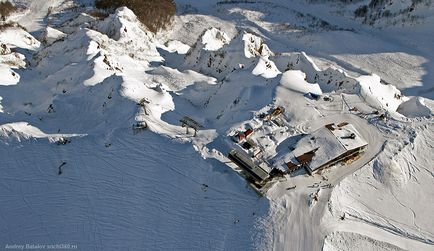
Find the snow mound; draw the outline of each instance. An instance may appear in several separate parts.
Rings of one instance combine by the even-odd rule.
[[[264,43],[262,38],[258,36],[245,32],[242,38],[244,42],[244,53],[246,58],[253,58],[257,56],[263,56],[265,57],[274,55],[265,43]]]
[[[278,69],[273,61],[269,60],[269,56],[274,56],[274,54],[263,41],[261,37],[245,32],[243,35],[242,39],[244,42],[244,54],[246,58],[254,58],[258,56],[259,60],[255,68],[253,69],[252,74],[266,78],[273,78],[282,73]]]
[[[225,45],[228,44],[231,40],[228,35],[224,32],[218,29],[213,27],[205,31],[205,32],[202,37],[201,41],[205,47],[202,49],[210,51],[215,51],[221,48]]]
[[[16,85],[20,80],[19,74],[14,71],[13,68],[24,68],[26,64],[24,60],[25,59],[24,55],[16,52],[12,52],[11,48],[19,48],[33,51],[38,50],[40,46],[40,42],[27,32],[23,29],[18,26],[13,25],[1,31],[0,32],[0,76],[2,76],[0,83],[0,85]]]
[[[50,27],[46,27],[43,34],[43,43],[47,45],[51,45],[53,43],[66,37],[66,34],[56,29]]]
[[[27,140],[33,138],[48,138],[50,142],[55,142],[62,138],[69,137],[80,137],[87,136],[84,134],[47,134],[42,131],[38,128],[31,125],[26,122],[14,122],[16,123],[11,123],[0,125],[0,138],[7,139],[15,139],[20,142],[23,140]]]
[[[208,84],[215,85],[217,79],[203,75],[194,71],[188,70],[181,72],[178,70],[163,66],[159,67],[148,72],[148,73],[153,75],[153,81],[163,84],[167,88],[172,91],[179,91],[189,86],[194,84],[196,82],[204,82]]]
[[[259,76],[266,78],[274,78],[281,73],[273,61],[268,58],[274,55],[269,49],[267,45],[263,43],[262,38],[246,32],[241,32],[225,46],[215,51],[206,49],[206,45],[200,40],[192,48],[186,57],[184,64],[185,68],[193,69],[201,73],[212,76],[220,80],[227,78],[235,72],[245,69],[252,69],[252,75]]]
[[[274,62],[270,60],[266,57],[261,57],[258,62],[258,63],[254,69],[253,68],[252,74],[257,76],[261,76],[268,79],[269,78],[274,78],[280,74],[282,73],[277,69],[277,68]]]
[[[115,40],[128,39],[129,33],[128,35],[128,30],[129,26],[134,26],[135,29],[137,29],[137,23],[139,22],[135,14],[131,10],[126,7],[122,7],[117,9],[115,13],[111,15],[102,22],[100,22],[98,26],[98,30],[111,38]]]
[[[311,58],[304,52],[299,53],[284,53],[275,57],[275,61],[277,66],[281,69],[290,70],[300,70],[306,74],[306,81],[310,83],[317,83],[321,89],[325,93],[341,90],[345,91],[347,93],[358,93],[358,82],[353,78],[347,75],[347,74],[344,70],[334,67],[329,67],[322,71]]]
[[[203,74],[211,76],[221,80],[225,78],[233,72],[251,67],[256,63],[254,58],[250,59],[246,58],[244,54],[244,43],[242,40],[242,33],[238,33],[228,44],[216,51],[205,50],[200,38],[187,54],[183,63],[183,68],[194,70]]]
[[[155,39],[153,34],[140,22],[132,11],[126,7],[122,7],[117,9],[115,13],[111,15],[95,27],[98,31],[105,34],[112,39],[116,40],[119,43],[121,43],[125,50],[131,52],[130,56],[148,61],[161,61],[163,60],[157,50]]]
[[[19,27],[14,27],[12,26],[0,32],[0,43],[5,44],[9,47],[12,48],[20,48],[35,51],[40,47],[40,42],[36,39],[33,36],[23,29]]]
[[[103,21],[99,23],[98,28],[99,31],[107,35],[111,38],[115,40],[127,39],[131,39],[140,35],[145,35],[144,38],[147,38],[151,36],[149,31],[144,31],[145,27],[141,24],[136,15],[131,10],[126,7],[122,7],[117,9],[115,13],[111,15]]]
[[[429,117],[433,115],[433,110],[425,103],[425,99],[421,97],[413,97],[408,100],[408,101],[401,103],[397,110],[399,113],[407,117],[413,118],[416,117]]]
[[[303,72],[299,70],[289,70],[285,72],[284,72],[280,81],[280,84],[285,87],[292,90],[303,93],[303,94],[312,93],[317,95],[321,95],[322,93],[321,89],[319,85],[315,83],[315,84],[308,83],[306,80],[306,74]]]
[[[46,80],[50,82],[69,82],[81,84],[82,83],[87,86],[92,86],[98,84],[108,77],[120,73],[122,69],[114,56],[104,48],[110,48],[110,42],[108,37],[96,31],[83,29],[73,33],[60,42],[55,43],[50,46],[43,49],[36,57],[39,69],[50,69],[52,73],[47,73]]]
[[[20,76],[15,72],[7,67],[3,66],[5,65],[0,65],[0,76],[2,76],[2,77],[0,81],[0,86],[16,85],[20,80]]]
[[[373,75],[361,76],[356,79],[359,83],[361,88],[360,90],[360,94],[365,100],[369,104],[374,107],[378,109],[383,109],[392,113],[396,112],[400,104],[405,101],[406,98],[402,96],[401,92],[394,86],[389,84],[382,84],[381,79],[378,75],[374,74]]]
[[[20,77],[13,69],[24,68],[26,65],[25,56],[21,54],[16,52],[12,52],[8,45],[4,44],[5,43],[0,43],[0,75],[2,78],[0,81],[0,85],[15,85],[20,81]]]
[[[2,55],[1,53],[0,56],[0,65],[8,66],[11,68],[23,68],[26,66],[25,57],[25,56],[21,54],[16,52],[12,52],[12,53]]]
[[[375,160],[373,166],[373,174],[375,179],[381,183],[391,187],[396,186],[402,186],[406,184],[408,180],[408,176],[403,168],[401,168],[396,160],[388,158],[382,156]]]
[[[170,40],[164,45],[160,45],[159,47],[171,53],[173,53],[175,52],[179,54],[187,54],[191,47],[188,45],[181,42],[177,40]]]
[[[374,239],[367,236],[355,233],[347,232],[335,232],[330,234],[326,237],[324,242],[323,251],[339,251],[343,250],[362,251],[366,250],[389,251],[404,251],[404,250],[392,244]]]

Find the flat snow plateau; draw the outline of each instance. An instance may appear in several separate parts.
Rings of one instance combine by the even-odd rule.
[[[64,1],[12,0],[20,9],[0,24],[0,249],[15,244],[68,244],[83,250],[434,250],[434,164],[433,150],[434,66],[434,8],[432,1],[397,1],[368,9],[368,16],[355,19],[354,10],[371,1],[364,0],[349,4],[338,1],[211,1],[176,0],[177,13],[170,28],[154,34],[147,29],[130,9],[122,6],[106,17],[94,17],[93,0]],[[369,144],[364,154],[354,161],[333,166],[311,176],[301,169],[271,183],[268,191],[262,197],[237,173],[241,170],[225,156],[235,144],[230,138],[237,132],[253,128],[257,144],[263,151],[262,159],[271,167],[283,168],[285,156],[301,137],[327,124],[350,122]],[[279,105],[285,109],[276,123],[267,122],[264,117]],[[196,136],[179,121],[187,116],[201,126]]]

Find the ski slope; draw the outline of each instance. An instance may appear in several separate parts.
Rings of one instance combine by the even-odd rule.
[[[193,249],[197,250],[212,249],[253,249],[252,235],[260,237],[264,232],[254,225],[267,213],[268,201],[264,198],[259,198],[254,191],[245,186],[240,177],[231,174],[221,163],[204,161],[191,147],[162,138],[150,132],[135,135],[127,128],[120,128],[112,133],[110,138],[92,137],[73,139],[71,143],[63,146],[48,144],[42,140],[32,140],[1,148],[2,164],[1,202],[2,200],[0,232],[2,243],[68,243],[77,245],[82,250],[150,249],[155,250],[163,247],[169,249]],[[62,175],[58,175],[58,167],[65,161]],[[251,231],[240,231],[240,229],[251,229]]]

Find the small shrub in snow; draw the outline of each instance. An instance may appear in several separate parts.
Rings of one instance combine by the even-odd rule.
[[[393,15],[391,13],[390,10],[386,10],[381,14],[385,17],[389,17]]]
[[[172,0],[97,0],[95,4],[97,8],[109,10],[113,10],[119,7],[125,6],[132,10],[141,22],[148,27],[148,29],[154,33],[161,29],[167,28],[171,23],[176,13],[176,3]]]
[[[6,17],[7,17],[12,13],[17,10],[17,6],[16,8],[11,2],[7,1],[3,2],[0,2],[0,19],[1,17],[2,21],[5,21]]]
[[[358,17],[365,17],[368,11],[368,6],[366,5],[362,5],[364,6],[361,6],[354,11],[355,16]]]
[[[0,22],[0,31],[3,31],[9,28],[19,28],[25,31],[27,31],[26,28],[15,22]]]
[[[10,47],[9,49],[6,44],[0,43],[0,55],[5,55],[11,53]]]
[[[107,18],[109,14],[106,12],[104,11],[94,10],[87,13],[87,14],[91,16],[101,20]]]

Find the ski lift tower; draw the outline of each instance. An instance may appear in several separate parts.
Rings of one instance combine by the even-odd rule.
[[[147,111],[147,107],[146,107],[150,102],[147,98],[143,98],[136,104],[141,107],[142,107],[143,111],[144,111],[145,115],[149,115]]]
[[[182,127],[186,127],[186,134],[189,134],[189,128],[195,129],[194,130],[194,138],[196,135],[198,130],[203,128],[204,127],[197,122],[191,118],[187,116],[184,116],[181,120],[180,118],[181,125]]]

